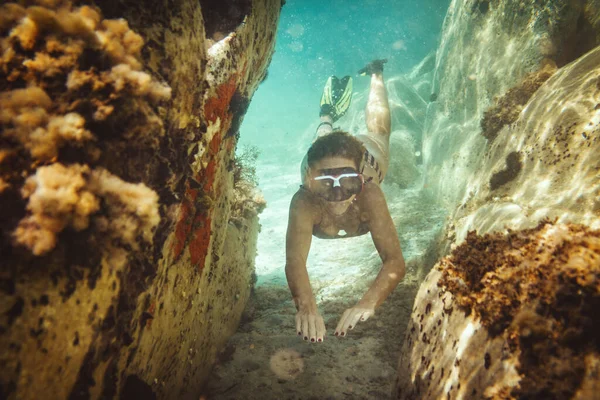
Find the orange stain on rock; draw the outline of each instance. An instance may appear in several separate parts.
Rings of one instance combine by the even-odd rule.
[[[207,120],[213,123],[217,121],[217,118],[225,119],[229,109],[229,105],[237,87],[236,83],[237,79],[237,74],[235,74],[226,82],[220,85],[216,90],[216,95],[207,100],[204,106],[204,115]]]
[[[187,244],[190,252],[190,259],[193,266],[203,270],[210,242],[211,230],[211,209],[197,208],[197,200],[200,194],[198,189],[191,189],[188,182],[184,198],[182,202],[180,216],[175,229],[175,242],[172,249],[176,260],[180,257]],[[205,194],[212,198],[216,197],[210,194],[216,189],[214,185],[218,167],[218,156],[224,133],[230,125],[232,116],[229,110],[230,103],[237,88],[237,75],[233,75],[229,80],[218,87],[215,96],[207,100],[204,106],[204,115],[209,124],[221,119],[221,131],[215,133],[209,144],[206,156],[208,160],[206,168],[194,180],[202,183],[202,189]],[[228,145],[226,150],[231,150],[232,146]]]
[[[198,190],[188,188],[182,204],[180,217],[175,229],[175,242],[173,248],[173,252],[176,259],[180,257],[187,244],[190,252],[190,260],[193,266],[202,270],[204,267],[204,261],[208,253],[208,249],[210,241],[211,226],[210,209],[198,208],[196,201],[198,197]]]
[[[157,301],[153,300],[148,309],[147,312],[151,317],[146,320],[146,327],[149,328],[151,327],[153,319],[154,319],[154,314],[156,310],[156,302]]]

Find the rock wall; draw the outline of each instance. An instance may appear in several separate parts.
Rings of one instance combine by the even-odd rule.
[[[433,269],[419,290],[401,354],[394,399],[482,398],[501,399],[533,398],[597,399],[600,392],[600,348],[597,336],[597,320],[594,309],[600,305],[600,231],[592,231],[581,225],[557,225],[542,222],[538,227],[528,230],[480,236],[471,233],[465,242]]]
[[[535,92],[514,123],[503,127],[495,138],[488,140],[485,153],[480,162],[481,172],[469,180],[468,185],[472,189],[457,210],[450,235],[460,242],[470,229],[481,233],[501,230],[505,227],[516,229],[532,226],[544,218],[556,219],[560,221],[581,223],[596,229],[600,229],[600,161],[597,156],[600,146],[600,52],[600,46],[570,64],[560,69]],[[524,80],[526,86],[530,82],[529,78]]]
[[[424,130],[425,188],[448,208],[450,214],[441,253],[455,250],[432,271],[420,287],[400,358],[395,397],[404,399],[469,398],[597,398],[599,350],[595,339],[584,333],[593,325],[590,305],[599,303],[600,295],[596,272],[600,263],[595,245],[600,227],[600,184],[599,137],[600,62],[598,1],[459,1],[451,3],[437,54],[432,103],[428,107]],[[581,225],[552,225],[556,222]]]
[[[425,122],[423,151],[427,173],[425,184],[452,213],[456,209],[452,222],[465,217],[464,206],[475,197],[488,200],[499,197],[494,194],[488,199],[489,189],[504,179],[493,182],[481,178],[480,172],[503,169],[508,155],[515,150],[514,142],[523,142],[527,136],[533,142],[547,139],[541,130],[533,132],[521,129],[493,140],[495,146],[497,142],[510,141],[505,154],[493,154],[496,164],[492,167],[489,162],[490,134],[481,128],[497,130],[513,123],[539,85],[552,74],[552,67],[560,68],[594,48],[598,43],[598,17],[600,9],[599,1],[512,1],[456,0],[451,3],[444,25],[441,42],[437,54],[433,93],[438,99],[430,104]],[[520,88],[512,91],[513,97],[502,100],[513,88]],[[565,167],[554,165],[548,173]],[[582,121],[588,118],[587,114],[577,119]],[[482,228],[474,225],[467,229]],[[454,240],[450,231],[450,243]],[[529,227],[537,224],[534,220]]]
[[[264,203],[247,182],[239,181],[241,164],[233,157],[240,125],[252,95],[265,75],[272,53],[282,0],[142,2],[127,1],[79,2],[39,1],[1,4],[0,115],[0,335],[0,398],[103,398],[140,396],[144,398],[198,398],[216,355],[236,328],[251,288],[258,222],[257,215]]]

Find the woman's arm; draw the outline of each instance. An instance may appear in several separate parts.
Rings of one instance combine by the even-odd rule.
[[[369,192],[369,209],[368,213],[370,218],[369,225],[372,238],[375,246],[381,258],[383,264],[381,269],[375,280],[367,292],[357,304],[361,306],[376,308],[382,303],[395,288],[400,281],[404,278],[405,272],[405,263],[401,249],[399,238],[388,208],[384,195],[379,186],[374,185]]]
[[[296,318],[297,333],[303,336],[304,340],[309,340],[313,342],[321,342],[325,334],[324,322],[318,311],[314,295],[313,295],[306,266],[306,262],[311,243],[313,226],[318,216],[317,209],[313,203],[307,198],[303,192],[299,191],[293,197],[290,205],[288,226],[286,238],[286,263],[285,270],[288,283],[294,302],[298,311]]]
[[[379,186],[375,184],[369,184],[361,195],[361,208],[365,207],[369,218],[369,225],[372,238],[383,264],[381,269],[373,283],[354,308],[345,311],[334,334],[344,336],[348,330],[354,328],[359,321],[364,321],[373,315],[374,311],[389,295],[403,278],[405,274],[405,264],[395,226],[389,212],[385,198]]]

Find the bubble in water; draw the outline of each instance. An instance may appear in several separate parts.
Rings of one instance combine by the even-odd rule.
[[[303,35],[305,30],[302,24],[294,24],[284,32],[295,38],[297,38]]]
[[[418,152],[415,152],[415,157],[420,157],[421,156],[421,152],[420,151],[416,151]]]
[[[270,363],[270,367],[277,377],[281,379],[290,380],[297,378],[303,371],[304,367],[304,363],[301,354],[296,351],[289,349],[281,349],[271,356]]]
[[[298,41],[295,41],[289,44],[289,48],[294,52],[302,52],[304,47],[302,42]]]
[[[404,40],[399,40],[395,42],[394,42],[392,46],[394,50],[407,50],[407,48]]]

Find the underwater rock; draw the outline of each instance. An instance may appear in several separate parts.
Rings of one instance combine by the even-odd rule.
[[[9,399],[64,398],[112,398],[138,392],[149,398],[198,398],[217,354],[237,327],[251,288],[259,214],[265,202],[245,175],[234,183],[232,164],[241,122],[253,94],[264,77],[273,52],[275,33],[281,6],[281,0],[144,2],[144,8],[136,1],[73,2],[57,0],[38,0],[0,5],[0,270],[0,364],[4,366],[0,382],[0,397]],[[206,21],[218,15],[221,21]]]
[[[432,85],[436,62],[436,56],[435,51],[429,54],[406,75],[406,78],[421,98],[425,100],[430,99],[432,91]]]
[[[600,72],[600,48],[596,48],[576,61],[560,69],[538,89],[520,114],[518,120],[500,131],[480,162],[480,171],[466,182],[472,190],[455,213],[453,231],[459,243],[471,229],[485,233],[508,228],[517,229],[535,226],[542,218],[558,218],[559,222],[572,222],[584,224],[596,229],[600,229],[600,180],[598,176],[600,161],[597,156],[600,149],[600,120],[598,116],[600,89],[597,76]]]
[[[428,81],[428,77],[422,77],[413,83],[409,81],[403,76],[396,76],[398,77],[389,78],[387,82],[387,87],[390,111],[392,118],[392,126],[398,130],[406,130],[410,131],[415,140],[420,143],[423,131],[423,123],[425,116],[427,106],[427,102],[417,91],[416,86]],[[420,88],[425,92],[430,92],[430,87],[424,89]]]
[[[415,140],[409,131],[392,131],[390,138],[390,161],[385,181],[387,183],[396,185],[401,188],[407,188],[417,180],[420,173],[417,167],[417,159],[415,147]]]
[[[459,0],[451,2],[443,27],[440,45],[436,54],[436,66],[432,92],[439,96],[429,107],[424,125],[423,151],[426,174],[425,183],[438,200],[452,211],[459,207],[480,189],[471,183],[482,171],[488,171],[483,165],[487,150],[487,137],[492,138],[499,133],[501,128],[514,122],[541,79],[536,78],[529,82],[527,77],[541,70],[551,62],[561,68],[585,54],[600,43],[599,8],[596,1],[547,0],[526,2],[514,0],[489,1],[474,1]],[[517,150],[513,148],[502,157],[503,162],[509,152]],[[489,110],[488,116],[484,119],[484,113]],[[482,118],[485,131],[481,130]]]
[[[394,398],[401,399],[476,398],[595,398],[600,381],[600,356],[595,311],[600,305],[600,231],[593,231],[581,225],[567,225],[542,222],[536,228],[510,232],[506,235],[490,234],[479,236],[471,232],[465,241],[431,271],[420,288],[402,349]]]
[[[504,126],[509,125],[516,121],[524,107],[532,96],[544,82],[548,80],[556,71],[556,65],[551,60],[539,70],[528,75],[516,86],[510,89],[501,97],[496,100],[494,105],[485,111],[481,121],[482,135],[490,141],[494,140],[499,132]]]

